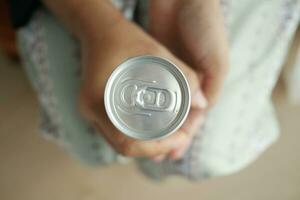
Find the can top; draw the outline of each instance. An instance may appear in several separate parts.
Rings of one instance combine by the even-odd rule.
[[[182,124],[186,118],[189,111],[191,98],[188,83],[180,69],[168,60],[158,57],[147,55],[131,58],[120,64],[113,72],[106,85],[105,92],[105,109],[110,119],[116,128],[126,135],[134,139],[149,140],[160,139],[174,133]]]

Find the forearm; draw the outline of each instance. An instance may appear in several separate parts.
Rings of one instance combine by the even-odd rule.
[[[96,33],[98,37],[102,34],[115,24],[120,20],[122,20],[122,16],[120,12],[107,0],[47,0],[43,0],[44,4],[59,18],[72,33],[80,39],[88,37],[94,38]]]

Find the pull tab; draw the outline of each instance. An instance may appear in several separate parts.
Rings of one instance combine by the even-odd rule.
[[[127,112],[135,113],[135,114],[139,111],[149,111],[172,112],[176,104],[176,94],[173,92],[168,91],[170,90],[154,87],[154,83],[145,82],[138,80],[126,80],[120,90],[120,97],[122,106],[120,107],[126,108]]]
[[[168,90],[164,89],[150,87],[146,87],[144,88],[140,88],[137,90],[137,94],[136,103],[141,107],[144,109],[156,111],[168,111],[168,109],[171,105],[172,101],[172,94]]]

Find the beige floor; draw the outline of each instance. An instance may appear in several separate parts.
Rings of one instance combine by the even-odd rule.
[[[92,200],[98,199],[109,200],[116,200],[127,199],[134,200],[167,199],[171,198],[175,200],[184,199],[194,200],[199,199],[211,200],[216,199],[229,200],[300,200],[300,133],[300,107],[295,107],[288,105],[282,94],[283,90],[279,89],[275,96],[275,100],[282,128],[282,138],[274,145],[257,161],[246,169],[239,173],[228,177],[219,178],[201,183],[190,183],[180,179],[174,178],[159,184],[146,179],[138,173],[133,165],[121,166],[113,166],[103,169],[93,169],[82,166],[67,156],[63,151],[53,144],[42,139],[38,134],[38,111],[37,102],[23,72],[18,65],[7,60],[0,53],[0,200]]]

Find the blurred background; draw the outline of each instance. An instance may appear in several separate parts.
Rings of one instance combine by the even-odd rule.
[[[14,32],[10,25],[5,1],[0,1],[0,200],[54,200],[97,200],[101,199],[110,200],[118,200],[129,199],[133,200],[168,199],[176,200],[183,199],[194,200],[198,199],[213,200],[218,199],[227,200],[264,200],[268,199],[277,200],[300,200],[300,194],[300,133],[300,106],[290,104],[286,97],[286,89],[284,81],[280,80],[273,95],[281,128],[281,138],[270,148],[255,162],[247,168],[236,174],[230,176],[217,178],[202,182],[189,182],[177,177],[173,177],[159,183],[149,180],[140,174],[132,163],[121,165],[116,165],[104,168],[91,168],[84,166],[73,160],[58,147],[40,137],[39,132],[39,113],[37,100],[31,88],[19,61],[15,43]],[[295,51],[293,46],[284,70],[288,72],[289,66],[293,64]],[[300,40],[300,35],[298,31],[295,44]]]

